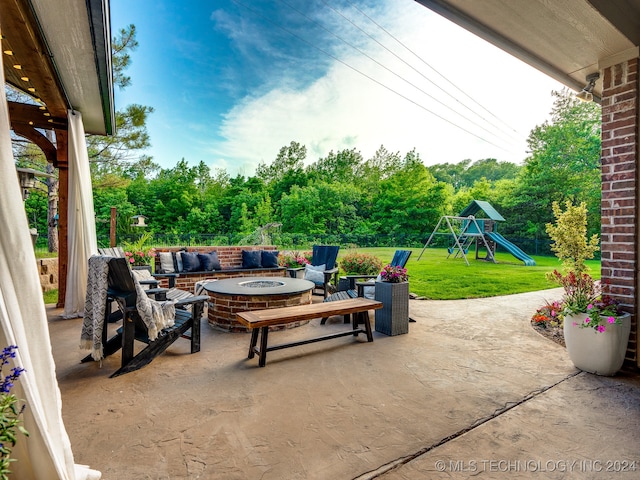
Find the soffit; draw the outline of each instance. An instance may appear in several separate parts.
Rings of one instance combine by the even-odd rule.
[[[39,113],[57,123],[66,122],[66,111],[71,108],[81,112],[86,133],[108,134],[113,132],[114,119],[109,12],[109,0],[0,0],[0,27],[3,35],[2,50],[10,50],[14,55],[3,54],[5,81],[36,99],[41,99],[40,105],[47,108]],[[19,70],[13,65],[21,65]]]
[[[556,79],[571,88],[579,90],[585,86],[586,75],[599,71],[599,66],[609,58],[636,51],[640,34],[640,0],[621,0],[614,2],[607,0],[531,0],[523,1],[501,0],[415,0],[420,3]],[[599,79],[593,94],[600,96],[602,85]]]

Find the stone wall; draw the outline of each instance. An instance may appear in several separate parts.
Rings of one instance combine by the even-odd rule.
[[[43,259],[37,259],[37,263],[41,286],[43,292],[51,290],[58,289],[58,258],[47,258]]]

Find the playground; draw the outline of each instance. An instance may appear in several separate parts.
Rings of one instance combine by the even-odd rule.
[[[418,258],[420,260],[426,249],[437,234],[442,234],[446,226],[446,233],[451,236],[451,242],[447,250],[447,258],[463,258],[467,265],[470,265],[467,256],[471,248],[475,246],[475,259],[497,263],[496,256],[497,247],[500,247],[519,260],[523,262],[525,266],[536,266],[535,260],[516,245],[505,238],[497,230],[498,222],[504,222],[505,220],[500,213],[495,210],[487,201],[473,200],[458,216],[442,216],[424,246]],[[487,218],[478,218],[478,214],[484,214]]]

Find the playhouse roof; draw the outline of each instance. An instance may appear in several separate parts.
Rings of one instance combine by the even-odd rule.
[[[489,203],[485,201],[474,200],[458,215],[461,217],[467,217],[470,215],[476,216],[479,211],[483,211],[487,215],[489,219],[496,221],[506,221]]]

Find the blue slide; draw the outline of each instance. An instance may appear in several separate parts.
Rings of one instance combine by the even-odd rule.
[[[514,244],[509,241],[497,232],[492,232],[484,234],[488,238],[504,248],[511,254],[515,257],[524,262],[525,266],[534,266],[536,265],[535,261],[518,247]]]

